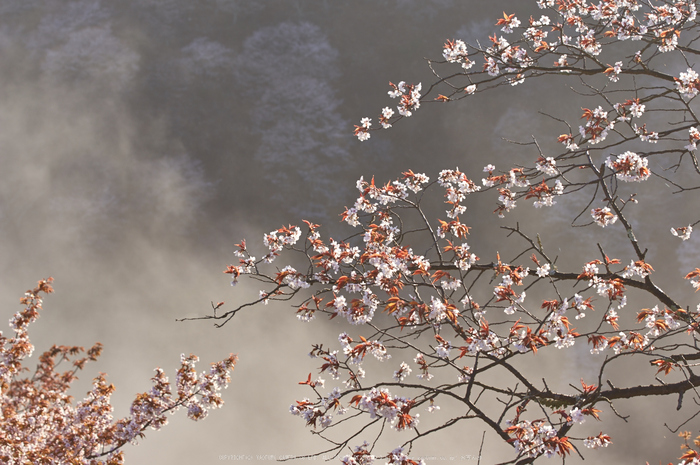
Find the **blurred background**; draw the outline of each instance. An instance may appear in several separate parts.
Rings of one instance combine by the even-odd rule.
[[[209,314],[211,301],[239,302],[257,295],[258,288],[244,280],[234,289],[222,271],[236,260],[234,243],[246,238],[253,254],[262,255],[262,233],[306,219],[322,224],[324,237],[342,235],[338,214],[355,201],[354,183],[361,175],[385,183],[409,168],[434,178],[441,169],[457,166],[478,180],[485,164],[510,161],[524,151],[500,138],[527,139],[533,134],[553,134],[547,119],[531,117],[539,109],[576,121],[581,105],[562,106],[557,95],[568,91],[567,82],[532,82],[451,105],[424,105],[415,116],[361,144],[351,134],[362,116],[376,117],[382,107],[395,104],[387,97],[388,81],[433,82],[424,58],[440,59],[445,39],[486,40],[503,9],[525,19],[538,13],[534,2],[459,0],[200,0],[143,0],[99,1],[3,0],[0,4],[0,294],[3,322],[19,309],[18,298],[39,279],[54,276],[56,293],[44,300],[45,311],[29,332],[38,353],[55,344],[90,346],[98,340],[106,346],[102,358],[84,369],[72,394],[81,399],[99,370],[115,385],[115,417],[124,417],[135,394],[149,389],[154,367],[161,366],[173,380],[181,352],[199,354],[201,369],[233,352],[241,358],[225,396],[226,405],[197,425],[180,412],[162,432],[149,431],[140,445],[125,448],[127,463],[176,464],[221,462],[221,455],[255,463],[286,455],[308,454],[326,449],[328,445],[304,428],[303,421],[287,413],[290,403],[309,394],[298,384],[319,365],[306,356],[312,342],[336,343],[339,322],[298,323],[291,308],[276,304],[243,312],[220,330],[208,322],[175,322],[178,318]],[[475,463],[483,428],[472,424],[431,439],[415,453]],[[654,447],[644,448],[633,435],[603,452],[606,461],[675,460],[679,440],[671,433],[663,443],[663,428],[656,431]],[[469,241],[477,255],[491,254],[504,235],[482,233]],[[508,449],[497,438],[486,442],[484,464],[511,456]],[[647,432],[648,425],[641,422],[631,430]],[[473,211],[490,215],[492,204]],[[623,422],[610,418],[606,431]],[[529,149],[525,161],[537,156]]]

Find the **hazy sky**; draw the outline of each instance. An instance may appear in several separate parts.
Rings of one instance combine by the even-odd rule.
[[[292,310],[280,304],[245,312],[220,330],[205,322],[175,323],[175,318],[206,314],[212,300],[232,303],[257,294],[256,285],[243,282],[233,290],[221,270],[234,261],[233,244],[246,237],[251,247],[261,248],[262,233],[306,218],[336,232],[342,206],[354,203],[353,186],[360,175],[387,181],[409,168],[434,176],[445,167],[476,168],[513,154],[499,136],[524,137],[545,127],[530,117],[534,107],[548,109],[558,104],[551,96],[566,86],[545,88],[537,83],[459,106],[426,105],[411,119],[361,145],[352,135],[353,124],[392,102],[386,96],[389,81],[429,82],[431,77],[423,58],[440,58],[445,39],[485,39],[502,10],[534,13],[534,2],[459,0],[272,0],[145,0],[99,1],[4,0],[0,5],[0,250],[2,312],[7,317],[19,309],[18,298],[39,279],[54,276],[56,293],[45,300],[45,311],[29,333],[39,353],[54,344],[90,346],[98,340],[106,346],[100,361],[86,367],[73,394],[80,399],[99,370],[118,388],[113,398],[117,417],[125,416],[134,394],[147,390],[156,365],[173,378],[182,352],[198,354],[202,369],[234,352],[241,358],[222,408],[197,425],[180,412],[162,432],[149,431],[139,447],[125,447],[127,463],[171,464],[220,463],[222,455],[244,455],[259,463],[255,456],[314,453],[327,447],[288,412],[290,403],[308,394],[297,383],[318,367],[306,356],[313,342],[335,341],[338,331],[328,322],[298,323]],[[477,454],[478,447],[454,440],[483,431],[454,431],[425,450],[450,456]],[[493,238],[476,237],[473,242],[488,247]],[[578,118],[576,105],[565,116]]]

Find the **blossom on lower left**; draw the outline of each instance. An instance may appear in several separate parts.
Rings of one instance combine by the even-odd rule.
[[[167,423],[167,414],[184,407],[191,419],[197,420],[205,418],[209,409],[222,407],[223,403],[219,391],[228,386],[237,357],[232,354],[225,360],[212,364],[209,371],[197,374],[193,366],[198,360],[195,355],[181,356],[181,366],[177,373],[176,394],[172,393],[169,381],[161,369],[157,368],[150,391],[137,395],[132,404],[129,417],[114,421],[110,398],[115,389],[113,385],[106,382],[106,375],[102,372],[94,379],[92,388],[83,400],[75,405],[67,393],[79,370],[89,361],[97,360],[103,349],[99,342],[86,351],[80,346],[54,346],[40,356],[35,373],[29,376],[21,376],[27,369],[22,366],[23,360],[31,356],[34,349],[27,336],[27,326],[38,318],[42,305],[42,295],[54,292],[51,284],[53,279],[40,280],[37,287],[26,292],[20,303],[26,307],[9,319],[16,336],[7,339],[0,331],[0,463],[9,464],[41,463],[102,464],[116,465],[124,462],[122,447],[128,443],[135,443],[149,427],[157,430]],[[65,372],[58,372],[56,367],[62,363],[70,363]]]

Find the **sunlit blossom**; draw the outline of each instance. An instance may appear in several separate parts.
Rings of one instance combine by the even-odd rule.
[[[684,241],[688,240],[690,237],[692,233],[693,229],[691,225],[690,225],[683,227],[671,228],[671,233],[675,236],[680,238]]]

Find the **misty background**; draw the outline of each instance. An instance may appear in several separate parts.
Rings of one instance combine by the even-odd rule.
[[[328,445],[305,429],[302,421],[288,413],[289,404],[309,394],[298,382],[319,368],[307,355],[311,342],[335,343],[339,330],[327,322],[297,323],[293,310],[280,304],[245,311],[220,330],[208,322],[178,322],[174,319],[210,313],[210,301],[239,302],[257,295],[256,283],[243,281],[234,289],[222,272],[234,259],[234,244],[245,237],[252,251],[262,251],[262,233],[306,219],[323,225],[324,237],[342,235],[338,214],[356,198],[355,179],[374,176],[383,184],[409,168],[434,178],[441,169],[458,167],[477,180],[486,164],[504,165],[523,152],[500,138],[527,139],[530,134],[554,135],[548,120],[531,117],[536,109],[576,121],[580,104],[563,107],[555,96],[568,91],[566,82],[540,81],[479,96],[456,105],[425,105],[411,118],[361,144],[352,135],[353,125],[395,102],[387,98],[388,81],[433,82],[424,58],[440,59],[445,39],[486,40],[503,9],[524,19],[537,13],[535,2],[459,0],[357,0],[350,2],[310,0],[146,0],[96,1],[3,0],[0,4],[0,235],[0,296],[4,321],[19,309],[18,298],[39,279],[54,276],[56,293],[46,298],[40,320],[29,329],[38,354],[54,344],[90,346],[98,340],[106,347],[100,360],[84,368],[72,395],[81,400],[96,373],[105,371],[117,390],[113,397],[116,418],[126,416],[134,394],[149,389],[154,367],[161,366],[172,380],[182,352],[200,356],[200,371],[234,351],[240,358],[222,408],[197,425],[180,411],[161,432],[149,431],[139,446],[124,448],[128,464],[218,463],[220,455],[255,456],[308,454],[326,449]],[[483,426],[472,423],[434,438],[413,453],[460,457],[477,454]],[[673,460],[680,441],[669,433],[669,443],[657,443],[659,457],[629,441],[597,453],[610,462],[633,451],[635,460]],[[469,242],[477,255],[492,254],[504,234],[474,235]],[[512,454],[499,440],[486,441],[484,464]],[[490,204],[469,211],[492,217]],[[623,423],[608,417],[605,432]],[[528,148],[527,161],[537,156]],[[408,436],[397,435],[397,446]]]

